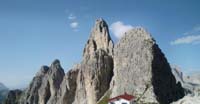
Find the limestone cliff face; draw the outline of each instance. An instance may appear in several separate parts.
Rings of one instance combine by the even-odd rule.
[[[21,99],[21,104],[95,104],[103,95],[109,88],[110,82],[113,75],[113,43],[110,37],[107,24],[103,19],[98,19],[95,24],[87,43],[85,46],[83,54],[83,59],[81,63],[77,65],[73,68],[65,75],[59,61],[55,60],[50,67],[44,65],[34,78],[30,85]]]
[[[57,93],[60,87],[60,85],[63,79],[64,75],[64,71],[61,66],[59,60],[55,60],[51,65],[50,67],[46,66],[43,66],[39,72],[36,75],[33,79],[33,80],[29,86],[28,89],[25,90],[25,94],[23,95],[22,96],[21,100],[21,104],[51,104],[51,103],[56,101],[54,100],[57,95]]]
[[[95,56],[95,51],[101,50],[105,51],[108,55],[112,56],[113,54],[113,46],[114,48],[113,42],[110,37],[110,36],[107,23],[102,19],[101,18],[96,20],[95,25],[92,30],[91,34],[86,45],[84,49],[83,56],[83,60],[89,60],[86,58],[90,58],[90,56]]]
[[[24,104],[28,103],[29,104],[37,104],[39,100],[39,88],[41,87],[42,83],[43,80],[49,69],[49,67],[47,66],[42,66],[40,70],[33,79],[29,86],[25,91],[25,93],[23,97],[21,99],[21,103]]]
[[[57,96],[57,101],[59,101],[53,104],[72,104],[74,102],[75,98],[75,93],[77,89],[77,79],[80,67],[81,66],[77,65],[75,67],[68,71],[64,78]]]
[[[93,29],[90,37],[88,41],[89,41],[86,45],[85,47],[83,56],[84,58],[81,64],[81,73],[79,74],[83,74],[85,90],[87,99],[87,104],[95,104],[101,97],[109,88],[109,86],[113,73],[113,60],[112,56],[113,52],[113,43],[110,37],[107,24],[106,23],[103,19],[98,19],[100,20],[97,20]],[[78,91],[77,94],[78,95],[79,95]],[[91,43],[92,41],[92,45]],[[91,49],[92,47],[92,51]]]
[[[76,104],[95,104],[103,95],[109,88],[109,86],[111,79],[113,75],[113,60],[112,56],[113,52],[113,43],[110,37],[107,24],[106,23],[103,19],[98,19],[95,24],[94,28],[93,28],[89,39],[84,49],[83,55],[83,59],[82,61],[77,69],[79,70],[76,79],[76,85],[75,97],[73,103]]]
[[[142,28],[135,28],[130,31],[126,33],[125,34],[115,46],[114,51],[114,75],[111,83],[111,87],[110,89],[112,93],[111,94],[112,97],[123,93],[126,92],[136,96],[140,102],[153,103],[169,104],[171,102],[177,100],[185,95],[182,88],[180,84],[176,84],[176,81],[171,71],[171,69],[165,57],[154,40],[146,30]]]
[[[158,46],[150,35],[142,28],[136,28],[126,33],[125,36],[120,39],[118,43],[114,46],[113,42],[110,37],[108,27],[106,23],[103,19],[97,19],[94,27],[92,30],[89,38],[85,46],[83,53],[83,58],[80,63],[76,65],[72,68],[65,74],[58,60],[56,60],[52,63],[50,67],[46,66],[43,66],[33,79],[31,83],[27,89],[21,95],[20,99],[17,104],[96,104],[102,100],[105,95],[111,95],[108,97],[113,97],[126,92],[133,95],[137,97],[139,103],[153,103],[168,104],[173,101],[177,100],[184,96],[183,90],[180,84],[181,83],[177,84],[170,67],[164,55],[161,51]],[[9,100],[9,96],[7,99]]]

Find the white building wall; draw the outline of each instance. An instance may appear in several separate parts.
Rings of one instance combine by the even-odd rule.
[[[130,101],[124,99],[121,99],[113,101],[114,103],[115,104],[123,104],[121,103],[131,104]],[[111,104],[110,102],[109,104]]]
[[[130,102],[130,104],[136,104],[134,99],[133,98]]]

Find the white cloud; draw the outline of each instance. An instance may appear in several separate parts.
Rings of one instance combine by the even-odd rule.
[[[200,35],[189,35],[191,36],[187,36],[179,38],[174,41],[170,42],[171,45],[186,44],[196,44],[200,43]]]
[[[68,17],[69,20],[75,20],[76,18],[77,17],[73,14],[70,14]]]
[[[200,26],[199,25],[194,27],[193,28],[193,29],[182,34],[186,35],[190,35],[199,34],[200,32]]]
[[[76,29],[78,27],[79,23],[77,21],[73,21],[75,22],[70,23],[70,27],[74,29]]]
[[[111,26],[111,30],[115,36],[119,39],[120,38],[124,35],[124,33],[132,29],[134,27],[130,25],[125,25],[123,22],[119,21],[112,23]]]
[[[188,44],[199,44],[200,42],[200,35],[197,34],[200,34],[200,25],[196,25],[198,26],[193,27],[191,30],[184,33],[183,34],[183,35],[187,35],[188,36],[184,36],[179,38],[175,40],[170,42],[171,45]]]
[[[68,18],[70,27],[74,30],[73,31],[77,32],[78,30],[79,22],[78,24],[77,17],[72,13],[70,14],[69,14]]]

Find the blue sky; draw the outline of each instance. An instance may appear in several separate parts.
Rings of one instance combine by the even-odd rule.
[[[187,74],[198,71],[200,71],[200,14],[200,1],[198,0],[154,0],[83,0],[9,0],[0,0],[0,54],[0,82],[2,82],[10,88],[21,88],[27,86],[35,74],[40,68],[43,65],[50,65],[54,59],[59,59],[63,67],[66,71],[75,64],[80,62],[84,46],[89,36],[92,27],[96,19],[102,17],[107,21],[108,25],[112,27],[111,32],[111,36],[115,42],[117,42],[121,33],[114,28],[120,27],[124,29],[123,31],[136,26],[141,26],[146,28],[156,40],[162,50],[165,54],[170,64],[177,65]]]

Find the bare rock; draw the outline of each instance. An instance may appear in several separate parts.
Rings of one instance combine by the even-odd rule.
[[[83,59],[91,58],[88,56],[90,56],[94,55],[95,51],[101,49],[103,50],[110,55],[113,55],[113,48],[114,46],[112,40],[111,40],[107,24],[102,18],[96,20],[95,25],[92,30],[90,37],[88,40],[88,41],[84,49],[83,56],[84,56]]]
[[[126,92],[135,96],[140,103],[153,103],[168,104],[181,98],[184,96],[184,93],[180,83],[176,83],[176,81],[171,71],[171,69],[164,55],[161,51],[158,46],[148,32],[142,28],[136,28],[126,33],[124,37],[114,46],[109,34],[107,23],[102,19],[97,19],[94,27],[92,30],[89,38],[85,46],[83,53],[83,57],[82,61],[70,70],[65,74],[60,64],[59,60],[55,60],[50,67],[46,66],[43,66],[33,79],[29,86],[20,97],[20,104],[97,104],[102,98],[105,95],[109,92],[112,95],[108,97],[113,97],[122,94]]]
[[[33,79],[29,86],[25,91],[25,92],[21,99],[21,103],[24,104],[28,103],[29,104],[38,104],[39,98],[39,91],[38,91],[42,84],[43,79],[47,73],[49,69],[49,67],[47,66],[42,66],[40,70]]]
[[[25,93],[21,99],[21,103],[24,104],[48,104],[46,103],[52,104],[57,101],[56,100],[57,93],[60,87],[60,85],[63,79],[64,75],[64,71],[61,66],[59,60],[55,60],[51,65],[50,67],[46,66],[43,66],[33,79],[33,80],[29,86],[28,89],[25,90]]]
[[[22,94],[22,91],[20,90],[13,90],[9,91],[9,92],[7,96],[7,99],[5,100],[3,104],[19,104],[20,103],[19,100]]]
[[[83,58],[82,62],[70,70],[68,72],[65,76],[63,81],[60,87],[60,89],[57,95],[57,101],[59,101],[55,104],[96,104],[96,103],[103,95],[109,88],[109,86],[113,73],[113,43],[110,37],[107,24],[106,23],[103,19],[98,19],[95,24],[94,28],[93,28],[89,39],[85,46],[83,54]],[[54,104],[56,103],[51,103]]]
[[[77,79],[77,87],[75,99],[74,104],[95,104],[103,95],[109,88],[109,86],[111,79],[113,75],[113,57],[112,59],[113,51],[113,43],[110,37],[108,27],[106,23],[103,19],[98,19],[96,22],[89,39],[86,45],[84,50],[83,57],[84,57],[80,65],[79,71]]]
[[[180,83],[178,84],[175,79],[171,71],[171,69],[164,55],[159,48],[155,41],[151,36],[145,29],[141,28],[135,28],[130,31],[126,33],[125,34],[115,46],[114,51],[114,75],[111,84],[112,97],[122,94],[125,92],[129,93],[137,97],[138,102],[153,103],[169,104],[170,102],[175,101],[183,97],[184,93]]]
[[[67,72],[67,73],[64,78],[62,82],[61,87],[58,93],[58,99],[57,97],[58,101],[57,104],[72,104],[73,101],[74,103],[75,98],[75,94],[77,87],[77,79],[79,71],[79,65],[76,66]]]

